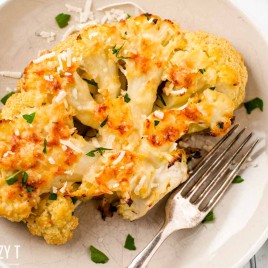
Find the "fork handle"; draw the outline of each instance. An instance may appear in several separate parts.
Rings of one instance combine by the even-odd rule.
[[[145,248],[137,255],[128,267],[129,268],[143,268],[147,267],[148,264],[152,257],[155,253],[159,247],[164,241],[167,237],[175,231],[179,229],[178,228],[174,228],[174,226],[166,224],[163,225],[163,226],[157,234]]]

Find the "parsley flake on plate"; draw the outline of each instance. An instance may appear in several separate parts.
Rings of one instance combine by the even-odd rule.
[[[124,247],[125,248],[129,250],[136,250],[135,241],[134,243],[134,238],[129,234],[128,234],[125,242]]]
[[[244,105],[248,114],[252,114],[251,113],[254,109],[259,108],[262,112],[263,110],[263,100],[257,97],[249,101],[244,103]]]
[[[71,15],[63,13],[58,14],[55,18],[55,19],[57,23],[60,28],[63,28],[67,26],[69,21],[71,17]]]
[[[90,257],[91,255],[91,260],[95,263],[101,263],[103,264],[108,262],[109,260],[109,258],[102,252],[93,246],[92,245],[89,247]]]
[[[27,123],[31,124],[33,121],[35,117],[35,111],[34,113],[21,115],[23,116],[23,117],[27,122]]]
[[[2,104],[5,105],[8,99],[14,94],[16,93],[14,92],[10,92],[4,96],[1,100]]]
[[[215,217],[213,211],[210,211],[203,220],[202,223],[211,222],[215,220]]]
[[[237,183],[235,184],[241,183],[245,180],[240,176],[238,175],[233,179],[232,183]]]

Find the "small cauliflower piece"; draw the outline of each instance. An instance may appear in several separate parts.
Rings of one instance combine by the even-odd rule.
[[[71,198],[62,196],[63,195],[58,194],[56,200],[49,200],[49,195],[46,195],[38,205],[38,207],[32,211],[32,214],[28,218],[24,220],[26,222],[27,226],[32,234],[35,235],[44,237],[44,238],[48,244],[64,244],[72,238],[73,234],[73,230],[77,227],[78,223],[78,218],[74,216],[73,217],[74,205],[72,202]]]

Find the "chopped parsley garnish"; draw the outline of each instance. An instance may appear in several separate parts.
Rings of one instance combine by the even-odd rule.
[[[20,170],[10,176],[6,179],[6,183],[9,185],[12,185],[18,181],[19,180],[15,177],[23,171]]]
[[[22,184],[23,188],[27,190],[28,192],[32,192],[33,190],[33,188],[26,185],[27,181],[29,176],[28,176],[27,172],[23,171],[25,172],[22,172]]]
[[[57,194],[55,193],[50,193],[49,198],[49,200],[57,200]]]
[[[201,74],[204,74],[206,71],[206,69],[204,68],[202,68],[198,70]]]
[[[224,123],[222,122],[220,122],[217,124],[218,128],[223,129],[224,127]]]
[[[159,19],[153,19],[153,23],[156,24],[157,24],[158,20]]]
[[[76,197],[71,197],[72,203],[75,204],[78,200],[78,198]]]
[[[126,30],[124,34],[127,35],[128,34]]]
[[[156,127],[160,122],[161,121],[155,120],[154,121],[154,126]]]
[[[244,180],[241,176],[237,175],[232,182],[233,183],[237,183],[235,184],[239,183],[242,183]]]
[[[149,21],[150,19],[151,14],[147,13],[143,14],[145,15],[147,20]]]
[[[2,104],[5,105],[8,99],[14,94],[16,93],[14,92],[10,92],[4,96],[1,100]]]
[[[44,145],[43,152],[45,154],[47,154],[47,141],[45,137],[44,141]]]
[[[62,13],[58,14],[55,18],[55,19],[57,23],[60,28],[63,28],[67,26],[69,21],[71,17],[71,15]]]
[[[124,97],[124,101],[127,103],[129,103],[131,100],[128,95],[127,93]]]
[[[24,114],[23,117],[30,125],[32,123],[35,117],[35,111],[34,113],[28,114]]]
[[[167,106],[165,101],[162,95],[158,93],[157,96],[164,106]]]
[[[102,155],[104,151],[111,150],[113,149],[103,148],[105,147],[100,147],[98,148],[97,148],[87,153],[86,155],[91,157],[95,157],[95,153],[100,153],[100,155]]]
[[[249,101],[244,103],[244,105],[248,114],[252,114],[251,113],[254,109],[259,108],[262,112],[263,110],[263,100],[257,97]]]
[[[100,127],[104,127],[106,124],[108,120],[108,114],[104,121],[100,124]]]
[[[215,90],[217,88],[214,86],[209,87],[210,90]]]
[[[22,185],[25,186],[28,179],[28,174],[25,172],[23,172],[22,175],[23,176],[22,179]]]
[[[135,241],[134,243],[134,239],[129,233],[128,235],[125,242],[124,247],[125,248],[129,250],[136,250]]]
[[[131,15],[129,14],[127,14],[127,18],[126,19],[132,18],[131,17]]]
[[[214,215],[213,211],[210,211],[203,220],[202,223],[210,222],[214,221],[215,218]]]
[[[112,54],[117,55],[115,56],[119,59],[130,59],[130,57],[119,56],[118,54],[119,54],[125,43],[122,43],[124,44],[120,47],[116,48],[116,45],[114,45],[114,47],[112,49]]]
[[[90,254],[91,258],[91,260],[95,263],[101,263],[103,264],[108,262],[109,260],[109,258],[102,252],[93,246],[90,246],[89,249]]]
[[[82,79],[87,82],[89,84],[97,87],[98,85],[93,79],[89,79],[91,80],[84,78]]]

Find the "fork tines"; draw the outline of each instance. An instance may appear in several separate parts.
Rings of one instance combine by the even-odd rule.
[[[190,202],[197,205],[200,211],[207,211],[213,208],[232,182],[234,177],[235,177],[243,164],[258,142],[260,140],[255,140],[246,149],[246,146],[252,136],[252,132],[245,136],[244,134],[246,129],[244,128],[237,133],[236,130],[239,125],[237,124],[227,133],[199,163],[193,171],[188,181],[183,186],[180,191],[182,197],[189,199]]]

